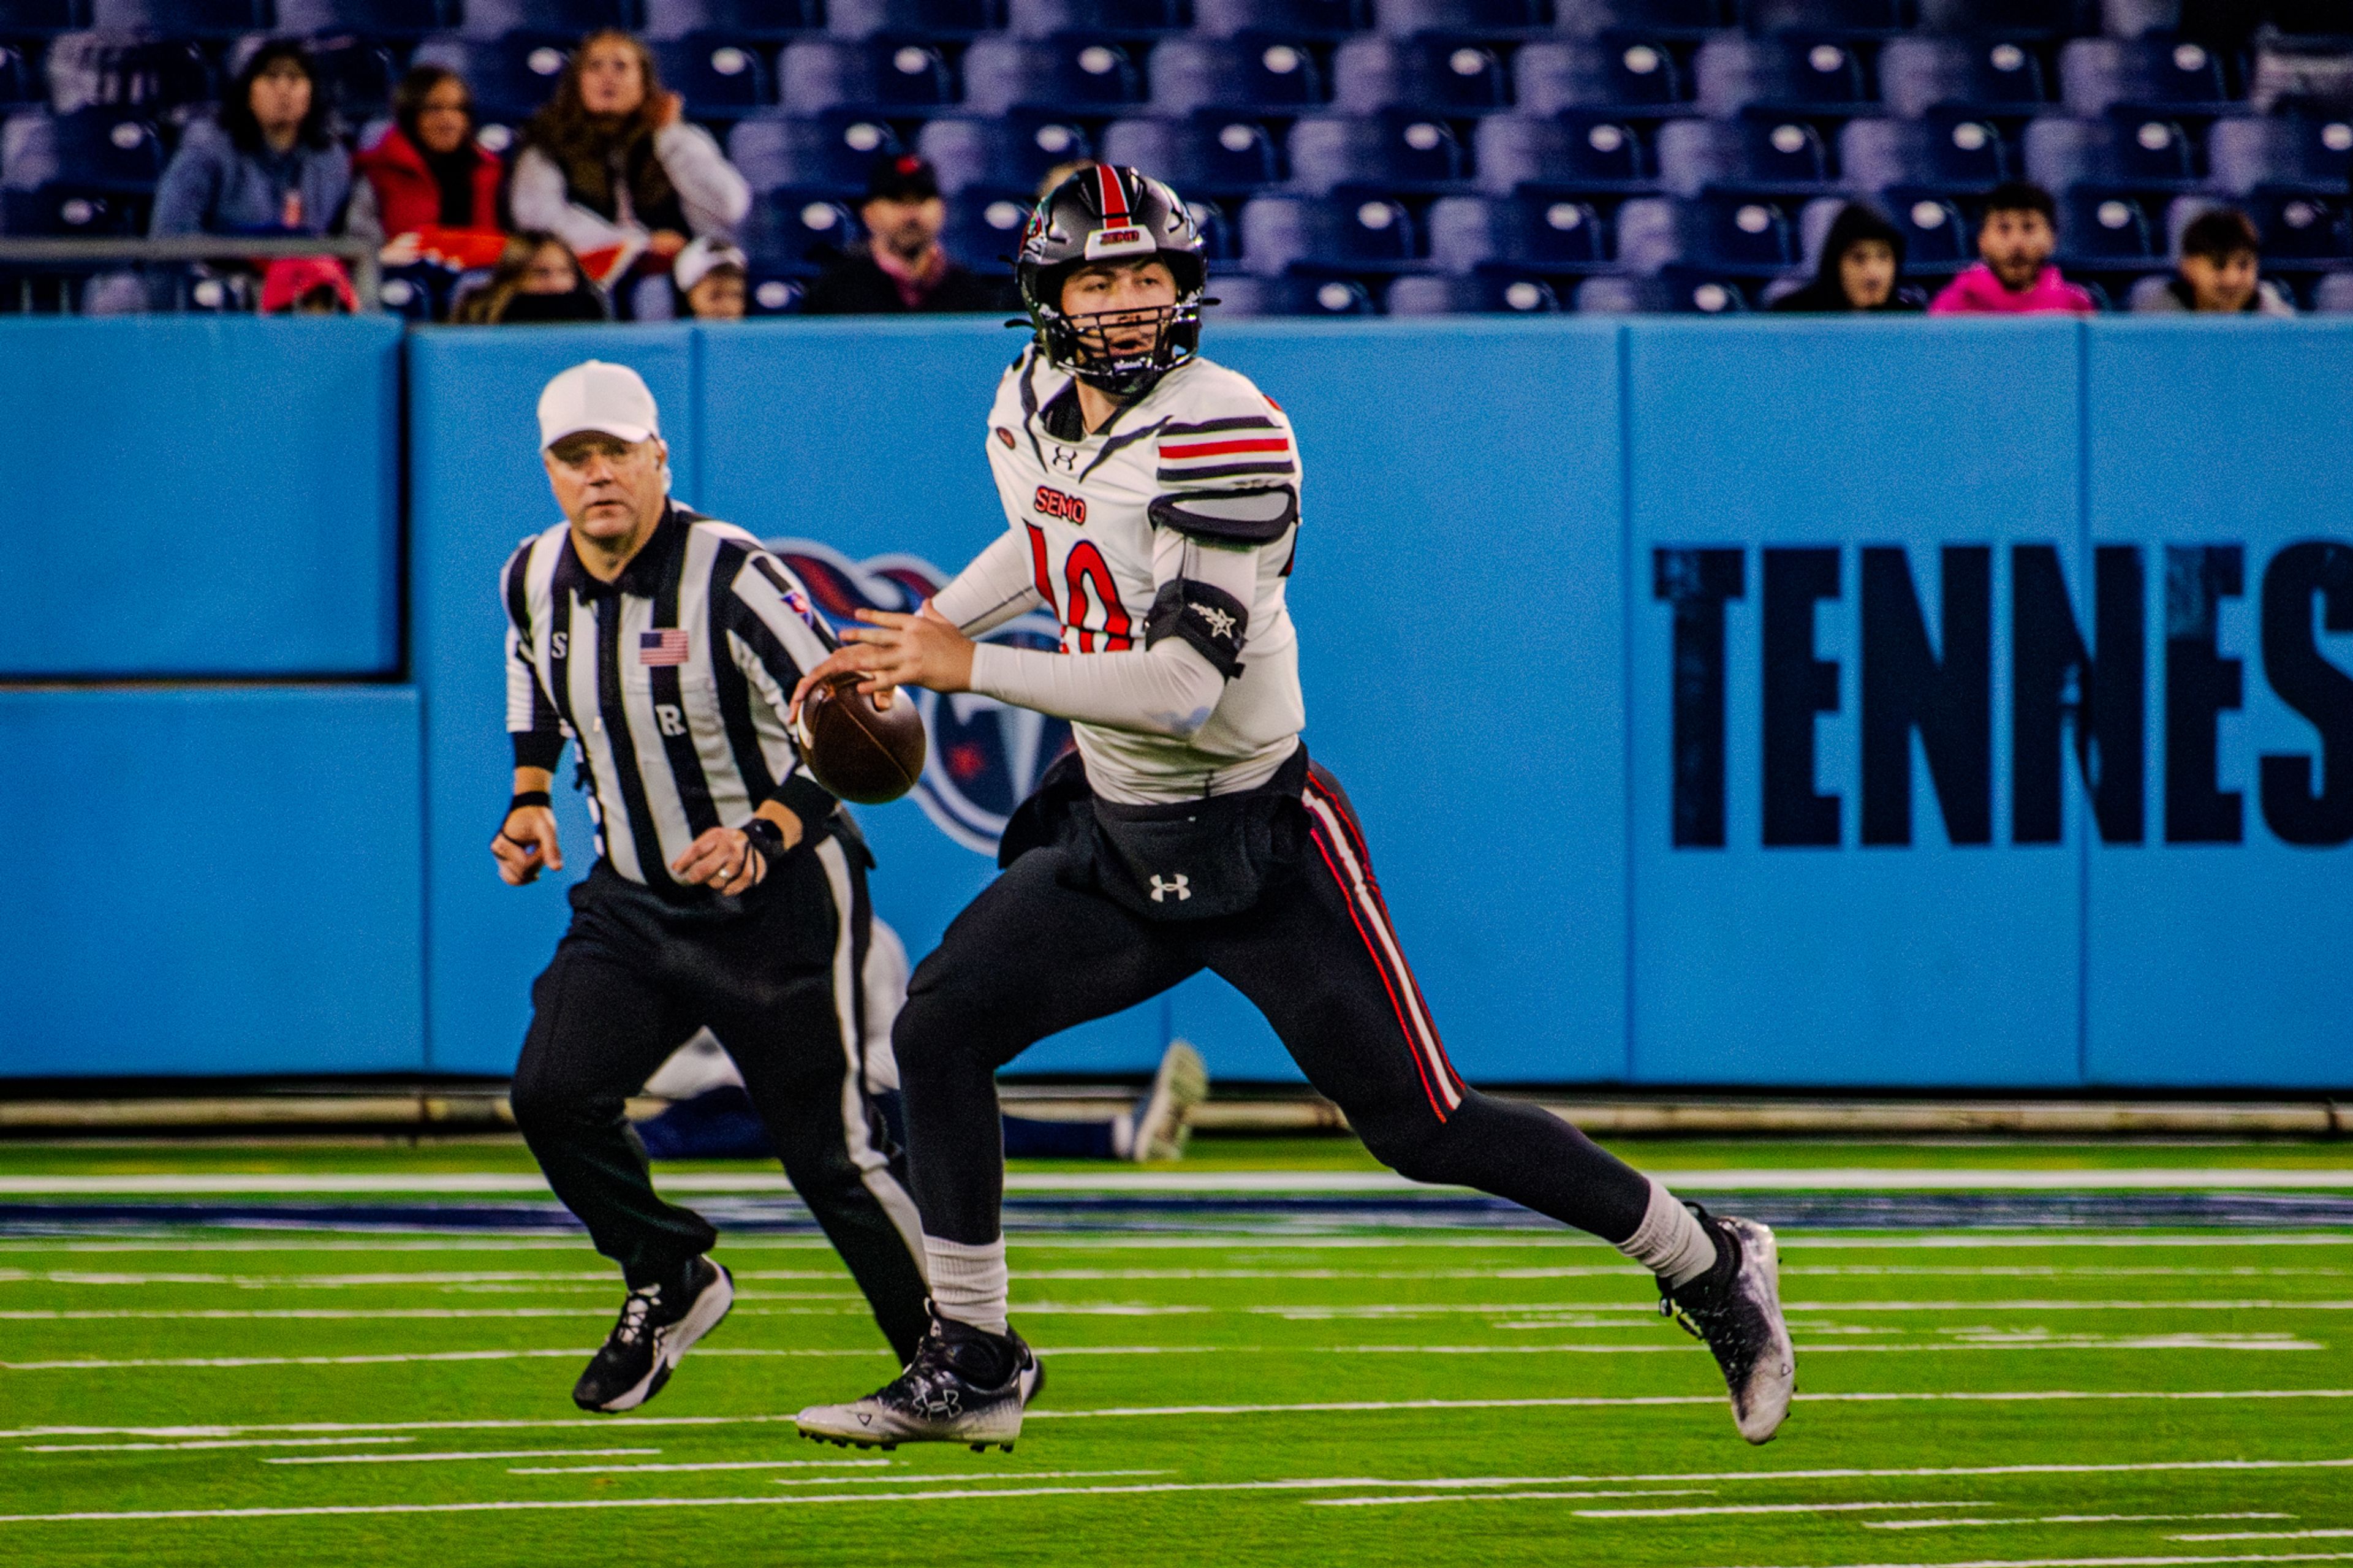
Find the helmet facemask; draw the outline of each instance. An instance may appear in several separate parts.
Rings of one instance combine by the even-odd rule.
[[[1060,308],[1061,288],[1080,268],[1057,268],[1060,275],[1048,279],[1053,294],[1035,308],[1050,360],[1079,379],[1117,398],[1134,395],[1198,351],[1202,289],[1200,280],[1185,276],[1194,268],[1169,268],[1177,284],[1174,303],[1069,314]],[[1164,264],[1189,258],[1155,258]]]

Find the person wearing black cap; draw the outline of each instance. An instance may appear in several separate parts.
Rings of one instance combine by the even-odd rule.
[[[843,254],[811,287],[801,308],[806,314],[969,313],[1002,311],[1009,308],[1008,290],[1000,282],[973,273],[949,258],[938,241],[944,221],[944,208],[934,170],[927,162],[911,154],[888,154],[875,161],[860,214],[870,237]]]
[[[1906,247],[1902,232],[1869,205],[1854,201],[1846,205],[1833,220],[1822,246],[1815,277],[1800,288],[1771,302],[1770,310],[1785,312],[1917,312],[1923,308],[1919,295],[1901,283]]]

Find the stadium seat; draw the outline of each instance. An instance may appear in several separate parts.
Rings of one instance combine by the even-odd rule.
[[[1952,271],[1975,260],[1975,227],[1960,205],[1944,193],[1927,189],[1895,187],[1881,193],[1880,208],[1905,238],[1906,267],[1913,271]]]
[[[1625,112],[1651,110],[1675,111],[1690,99],[1688,74],[1674,49],[1660,37],[1617,36],[1590,40],[1534,43],[1520,47],[1512,60],[1515,95],[1521,112],[1540,116],[1577,109],[1614,109]]]
[[[1450,273],[1466,273],[1499,263],[1540,272],[1588,271],[1611,263],[1605,223],[1592,205],[1566,199],[1450,196],[1434,201],[1428,215],[1429,253],[1432,264]]]
[[[449,27],[456,19],[456,6],[445,6],[439,0],[275,0],[275,27],[280,33],[311,37],[348,34],[373,38],[417,37]]]
[[[1115,38],[1092,35],[1065,35],[1050,41],[1033,42],[992,36],[976,40],[964,57],[965,100],[976,113],[997,113],[1021,105],[1070,113],[1106,113],[1144,101],[1143,51]]]
[[[362,124],[386,113],[400,68],[394,47],[375,38],[344,36],[312,41],[311,51],[321,89],[333,112],[348,124]],[[230,64],[239,66],[242,62],[233,51]]]
[[[43,59],[52,109],[59,114],[94,106],[137,108],[155,112],[216,100],[219,77],[212,59],[197,43],[189,39],[125,40],[93,32],[65,35],[52,41]]]
[[[926,42],[903,37],[849,41],[828,38],[795,40],[781,50],[778,65],[778,100],[787,110],[797,114],[812,114],[842,108],[914,114],[956,101],[955,78],[941,49]]]
[[[0,189],[0,234],[33,237],[110,237],[143,234],[153,197],[136,193],[91,191],[59,183],[29,190]]]
[[[1374,116],[1312,116],[1296,121],[1286,137],[1287,160],[1294,187],[1321,194],[1345,184],[1369,184],[1398,189],[1441,189],[1461,184],[1466,179],[1468,162],[1452,129],[1441,119],[1393,109]]]
[[[1187,210],[1202,237],[1205,257],[1213,269],[1222,269],[1239,262],[1240,256],[1239,229],[1221,205],[1214,201],[1188,197],[1185,200]]]
[[[1331,39],[1365,30],[1371,26],[1369,0],[1193,0],[1194,33],[1203,37],[1229,38],[1248,33],[1267,33],[1298,38]]]
[[[2023,143],[2026,177],[2055,192],[2085,182],[2156,190],[2187,190],[2200,184],[2194,169],[2194,146],[2181,123],[2135,113],[2092,121],[2052,116],[2039,118],[2028,124]]]
[[[743,39],[776,41],[813,31],[823,26],[825,8],[821,0],[642,0],[646,19],[645,36],[651,39],[679,39],[699,32],[714,32]]]
[[[1954,110],[1943,110],[1923,120],[1862,118],[1848,121],[1839,135],[1839,167],[1842,180],[1852,188],[1873,192],[1898,185],[1984,189],[2011,176],[2015,170],[2008,143],[1997,124]]]
[[[1134,166],[1172,184],[1189,197],[1197,194],[1213,197],[1250,195],[1282,178],[1276,141],[1266,126],[1255,121],[1211,110],[1179,119],[1133,119],[1113,121],[1103,132],[1101,154],[1108,162]]]
[[[2302,260],[2327,260],[2353,256],[2353,244],[2349,244],[2345,194],[2339,191],[2331,197],[2256,192],[2242,203],[2263,241],[2263,261],[2268,265]]]
[[[1830,156],[1816,128],[1804,121],[1774,119],[1722,121],[1691,119],[1668,121],[1660,128],[1657,142],[1659,181],[1663,188],[1677,195],[1694,195],[1709,188],[1774,194],[1813,195],[1832,183]]]
[[[1083,130],[1068,118],[1037,110],[1023,110],[987,119],[958,116],[929,120],[917,134],[916,151],[933,164],[943,190],[951,194],[979,185],[1033,190],[1056,165],[1093,156]]]
[[[664,87],[683,96],[689,114],[697,120],[730,122],[775,102],[766,60],[756,49],[745,47],[745,41],[723,34],[699,34],[678,39],[649,42]]]
[[[1329,199],[1288,195],[1258,196],[1241,209],[1242,262],[1249,271],[1259,276],[1277,276],[1303,266],[1362,273],[1414,268],[1424,260],[1412,215],[1402,203],[1370,194],[1341,193]]]
[[[1918,0],[1918,21],[1923,29],[1934,32],[2044,39],[2071,37],[2097,30],[2098,0]]]
[[[1476,39],[1419,37],[1409,40],[1361,36],[1342,43],[1333,55],[1334,107],[1345,113],[1368,114],[1390,108],[1409,108],[1442,115],[1472,115],[1507,109],[1512,103],[1512,82],[1499,52]]]
[[[828,33],[836,37],[859,41],[888,35],[918,38],[972,37],[1001,26],[1002,0],[819,0]]]
[[[87,192],[153,192],[166,159],[155,123],[131,111],[94,107],[61,116],[33,113],[12,116],[0,130],[0,183],[13,189],[30,190],[51,184],[67,184]]]
[[[2168,108],[2179,112],[2225,113],[2237,107],[2226,59],[2201,45],[2182,39],[2073,38],[2063,47],[2060,58],[2062,97],[2071,113],[2082,118],[2097,118],[2119,104]]]
[[[1271,278],[1234,275],[1219,279],[1215,287],[1219,315],[1230,317],[1370,315],[1377,312],[1371,291],[1356,279],[1311,276]]]
[[[975,189],[966,190],[948,199],[942,244],[951,257],[972,271],[1008,277],[1031,209],[1031,193],[1025,189]]]
[[[1694,223],[1684,203],[1669,197],[1637,197],[1623,203],[1614,217],[1616,258],[1623,269],[1639,276],[1655,277],[1662,268],[1699,249]]]
[[[1711,266],[1675,264],[1662,268],[1656,280],[1664,287],[1670,311],[1712,315],[1744,313],[1751,308],[1741,279]]]
[[[1432,35],[1470,38],[1522,38],[1537,37],[1550,30],[1541,0],[1372,0],[1377,31],[1394,37],[1414,37]]]
[[[1182,0],[1008,0],[1008,30],[1016,37],[1040,40],[1071,32],[1098,33],[1126,38],[1146,38],[1186,30],[1187,19]]]
[[[15,37],[41,37],[79,29],[90,26],[87,6],[75,0],[0,0],[0,35]]]
[[[2152,262],[2162,258],[2160,225],[2153,221],[2147,209],[2133,192],[2080,185],[2063,193],[2059,201],[2059,237],[2061,258],[2076,265],[2108,266]]]
[[[1457,277],[1409,275],[1394,279],[1383,296],[1384,312],[1399,317],[1472,313],[1551,313],[1564,309],[1553,286],[1543,279],[1481,273]]]
[[[1894,117],[1915,118],[1941,106],[1959,106],[1981,113],[2029,113],[2049,98],[2042,60],[2036,52],[2012,38],[1963,39],[1916,36],[1889,39],[1876,60],[1881,98]]]
[[[887,121],[851,110],[836,110],[816,116],[764,115],[748,118],[733,126],[726,142],[729,158],[754,190],[799,186],[848,195],[863,194],[875,158],[901,151],[901,143]]]
[[[22,45],[0,42],[0,106],[42,102],[46,95],[46,87],[34,51]]]
[[[90,0],[90,26],[98,32],[123,37],[223,37],[269,30],[271,17],[267,0]]]
[[[2312,308],[2318,313],[2353,313],[2353,270],[2328,273],[2318,279],[2312,290]]]
[[[2276,118],[2227,118],[2212,122],[2206,147],[2211,187],[2242,195],[2261,189],[2332,193],[2347,189],[2353,146],[2353,125],[2344,121],[2284,117]]]
[[[1712,195],[1700,201],[1704,242],[1698,258],[1713,268],[1777,272],[1799,259],[1798,242],[1788,209],[1779,203],[1753,197]]]
[[[2108,37],[2129,39],[2173,30],[2179,24],[2182,0],[2101,0],[2100,31]]]
[[[1263,32],[1245,32],[1226,39],[1176,38],[1161,41],[1151,49],[1148,61],[1152,107],[1160,115],[1181,115],[1202,110],[1228,110],[1240,115],[1263,114],[1290,115],[1318,106],[1329,100],[1324,76],[1313,52],[1300,40]]]
[[[412,63],[439,65],[458,73],[470,85],[479,119],[487,125],[519,126],[549,100],[565,68],[573,39],[549,35],[523,35],[495,40],[438,37],[425,40],[415,52]]]
[[[1563,35],[1593,40],[1615,32],[1644,33],[1655,37],[1696,38],[1735,23],[1729,0],[1555,0],[1555,29]]]
[[[747,314],[755,317],[768,317],[797,313],[807,292],[803,279],[780,275],[777,270],[765,266],[756,258],[752,258],[747,274]]]
[[[1742,0],[1742,23],[1752,33],[1767,35],[1792,32],[1851,37],[1883,37],[1903,33],[1909,26],[1906,0]]]
[[[1855,112],[1874,98],[1865,60],[1852,44],[1831,39],[1785,37],[1767,38],[1720,34],[1701,44],[1694,62],[1696,100],[1706,114],[1727,118],[1750,108],[1827,113]]]
[[[851,208],[826,189],[784,187],[759,191],[743,226],[742,242],[754,264],[778,276],[812,276],[862,234]]]
[[[1475,177],[1481,190],[1508,195],[1525,185],[1600,192],[1644,193],[1659,188],[1654,150],[1637,126],[1603,111],[1571,111],[1543,119],[1515,115],[1490,116],[1479,121],[1473,137]]]
[[[462,0],[463,23],[457,30],[465,37],[493,40],[519,33],[564,34],[575,38],[599,28],[630,29],[636,21],[629,0]]]

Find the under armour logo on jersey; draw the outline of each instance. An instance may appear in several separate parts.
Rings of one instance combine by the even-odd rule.
[[[1214,637],[1223,638],[1232,636],[1237,619],[1232,614],[1198,602],[1188,602],[1187,607],[1205,621]]]
[[[1178,902],[1187,900],[1191,896],[1188,885],[1188,876],[1178,872],[1172,879],[1166,880],[1155,874],[1150,878],[1151,898],[1155,903],[1165,902],[1171,893]]]
[[[1080,456],[1078,449],[1054,446],[1049,452],[1049,462],[1058,471],[1076,473]]]

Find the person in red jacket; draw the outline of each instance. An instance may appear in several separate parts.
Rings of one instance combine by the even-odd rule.
[[[446,68],[426,65],[407,71],[394,94],[395,125],[353,162],[356,179],[347,222],[348,231],[385,241],[387,264],[400,265],[425,252],[442,252],[458,266],[485,265],[501,248],[496,200],[504,171],[499,156],[475,142],[472,98],[463,79]]]

